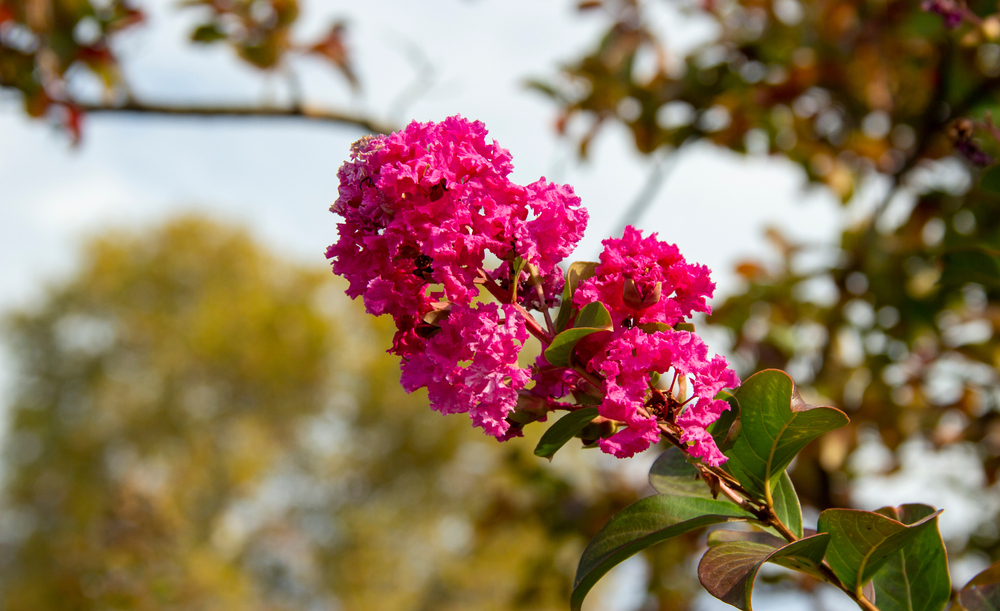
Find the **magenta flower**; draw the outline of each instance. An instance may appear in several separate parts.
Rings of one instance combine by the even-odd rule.
[[[715,284],[710,281],[710,272],[706,266],[688,264],[675,245],[659,241],[656,232],[643,239],[641,231],[629,225],[621,239],[608,239],[603,241],[605,248],[600,257],[595,276],[581,284],[574,297],[577,307],[597,300],[605,304],[617,326],[629,319],[632,323],[660,322],[671,326],[690,316],[694,312],[712,312],[706,301],[714,292]]]
[[[475,425],[501,440],[508,437],[507,415],[515,408],[518,393],[529,380],[529,370],[516,367],[517,355],[527,338],[524,321],[511,305],[503,306],[503,321],[495,305],[471,305],[480,292],[477,285],[488,251],[502,262],[490,275],[510,285],[512,280],[522,283],[518,302],[526,307],[545,308],[558,305],[564,279],[558,263],[572,251],[586,227],[587,213],[569,186],[549,184],[543,178],[526,188],[507,180],[512,169],[510,153],[493,142],[488,144],[484,124],[453,116],[439,123],[413,123],[392,135],[364,138],[353,146],[351,158],[339,169],[339,197],[330,210],[342,216],[338,241],[326,251],[335,272],[349,280],[348,295],[363,298],[368,313],[391,315],[398,329],[390,352],[402,356],[403,386],[408,391],[427,386],[433,408],[444,413],[469,413]],[[528,282],[528,271],[522,271],[520,279],[512,279],[512,263],[520,259],[531,264],[540,282],[542,297]]]
[[[602,395],[598,413],[622,427],[599,442],[601,449],[618,457],[632,456],[659,440],[662,426],[668,426],[693,455],[714,466],[725,461],[706,429],[729,405],[714,398],[720,390],[740,383],[722,357],[707,358],[707,348],[696,334],[672,328],[696,312],[711,312],[707,302],[714,290],[707,267],[687,263],[674,246],[628,226],[622,238],[607,240],[594,276],[579,284],[573,299],[577,309],[598,300],[612,314],[612,330],[590,334],[577,344],[575,357],[591,374],[548,363],[542,355],[531,370],[516,364],[530,330],[545,344],[552,338],[526,310],[547,310],[560,304],[564,280],[559,265],[581,239],[589,216],[569,186],[548,183],[544,178],[526,187],[510,182],[510,153],[487,140],[484,125],[454,116],[440,123],[412,123],[399,133],[364,139],[353,145],[351,159],[339,169],[340,191],[332,210],[343,217],[337,242],[326,251],[335,272],[349,280],[348,295],[363,298],[368,313],[391,315],[398,329],[390,352],[401,355],[402,385],[409,392],[426,387],[432,408],[443,413],[468,413],[474,424],[501,441],[519,435],[524,423],[544,419],[547,411],[574,405],[556,403],[563,396]],[[673,380],[666,394],[649,386],[653,372]],[[477,303],[482,282],[503,305]],[[493,270],[484,269],[487,253],[501,262]]]
[[[666,330],[648,333],[638,328],[615,331],[614,336],[590,362],[588,367],[604,376],[604,401],[599,408],[601,416],[626,423],[627,428],[600,442],[602,450],[622,458],[631,456],[659,440],[658,416],[647,404],[651,394],[649,384],[651,372],[657,372],[672,381],[670,391],[679,392],[681,378],[686,379],[690,388],[690,396],[672,397],[681,411],[674,421],[685,432],[680,441],[692,443],[688,451],[714,467],[726,461],[705,429],[730,407],[726,401],[714,399],[721,389],[739,386],[739,379],[721,355],[707,359],[707,347],[698,335],[685,331]]]
[[[417,328],[438,302],[468,304],[480,293],[474,283],[489,251],[505,263],[519,256],[539,268],[548,299],[557,300],[563,283],[558,264],[576,245],[586,225],[587,214],[570,187],[548,184],[543,179],[525,188],[506,179],[512,169],[510,153],[495,143],[487,144],[484,124],[453,116],[440,123],[412,123],[401,132],[361,140],[352,148],[352,158],[340,168],[340,195],[331,210],[345,218],[339,226],[340,239],[326,251],[335,272],[349,280],[348,295],[363,297],[369,313],[392,315],[399,331],[392,351],[403,356],[419,352],[423,343],[415,334]],[[441,284],[441,293],[426,292],[428,284]]]
[[[519,390],[529,381],[529,370],[517,367],[517,356],[528,336],[522,319],[515,314],[513,306],[480,303],[475,306],[455,305],[440,325],[440,329],[427,340],[424,351],[410,356],[403,361],[401,382],[407,393],[426,386],[432,408],[444,414],[468,412],[474,424],[496,438],[503,438],[510,427],[506,419],[517,403]],[[501,321],[498,314],[502,309],[505,318]]]
[[[578,308],[594,301],[603,303],[611,314],[615,327],[611,333],[592,335],[590,342],[603,342],[599,347],[583,345],[587,354],[593,354],[586,367],[604,378],[604,399],[599,409],[602,416],[625,423],[626,428],[599,442],[603,450],[619,457],[629,457],[659,440],[658,419],[666,417],[683,429],[682,441],[690,444],[689,452],[715,467],[726,460],[705,430],[728,406],[727,402],[714,399],[721,389],[739,386],[739,379],[722,356],[707,357],[707,347],[698,335],[691,332],[637,325],[657,323],[673,326],[696,312],[710,312],[707,300],[715,289],[706,266],[687,264],[675,245],[659,241],[654,233],[643,239],[640,230],[628,226],[621,240],[608,239],[593,277],[580,284],[574,298]],[[669,414],[657,414],[651,403],[650,376],[654,371],[673,381],[666,395],[676,404],[668,406]],[[679,379],[687,379],[690,396],[675,397],[680,391]]]

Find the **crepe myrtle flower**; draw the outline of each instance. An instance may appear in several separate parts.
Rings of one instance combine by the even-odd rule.
[[[564,280],[560,264],[582,237],[589,216],[571,187],[540,180],[523,187],[510,181],[510,152],[487,140],[484,124],[455,116],[438,123],[412,123],[398,133],[361,139],[339,171],[339,197],[330,210],[340,215],[339,238],[326,252],[335,273],[348,280],[347,295],[362,298],[369,314],[391,316],[398,328],[389,352],[401,356],[402,386],[409,392],[426,387],[432,408],[443,413],[468,413],[474,425],[501,441],[520,436],[523,425],[544,419],[554,409],[578,409],[585,394],[599,407],[600,449],[619,457],[632,456],[669,434],[692,455],[715,467],[725,460],[706,429],[729,406],[715,395],[740,383],[722,356],[709,357],[706,345],[694,332],[677,327],[696,312],[710,313],[707,302],[715,289],[706,266],[688,264],[675,246],[629,226],[620,239],[608,239],[593,274],[580,283],[568,304],[561,304]],[[588,336],[576,347],[570,366],[549,364],[543,352],[530,367],[517,361],[530,334],[541,340],[543,351],[557,336],[548,309],[561,306],[577,311],[595,301],[603,304],[613,319],[609,329]],[[653,373],[672,378],[665,394],[651,383]],[[541,311],[547,321],[544,329],[529,310]],[[484,303],[482,288],[501,303]],[[486,269],[487,255],[499,262]]]
[[[619,457],[629,457],[660,440],[660,419],[672,420],[683,431],[680,441],[688,445],[688,452],[715,467],[726,460],[706,430],[729,406],[727,402],[715,398],[721,389],[739,386],[739,379],[722,356],[708,357],[708,348],[696,333],[672,328],[695,312],[711,313],[707,301],[715,290],[707,267],[687,263],[675,245],[660,241],[655,233],[643,238],[641,231],[629,226],[621,239],[607,239],[593,277],[582,283],[574,298],[581,307],[589,301],[599,301],[607,306],[615,327],[610,333],[596,335],[583,348],[593,355],[587,363],[587,369],[602,376],[604,399],[599,408],[601,416],[625,423],[626,428],[599,442],[604,451]],[[666,397],[672,404],[667,412],[657,414],[649,378],[652,372],[673,375]],[[683,396],[687,386],[692,390],[690,396]]]
[[[523,318],[510,307],[473,306],[483,274],[502,275],[515,282],[512,265],[516,260],[521,276],[535,279],[532,291],[522,290],[518,303],[541,310],[558,304],[564,279],[559,263],[572,251],[583,234],[589,216],[571,187],[540,180],[523,187],[507,179],[513,168],[509,151],[486,139],[485,125],[456,116],[437,123],[411,123],[399,133],[364,138],[353,145],[350,159],[339,168],[339,197],[330,209],[342,217],[338,241],[326,250],[334,271],[348,280],[347,294],[353,298],[362,297],[369,314],[391,316],[398,327],[390,352],[402,356],[403,383],[408,392],[427,386],[433,408],[446,413],[469,413],[475,423],[494,436],[503,437],[507,431],[506,417],[516,402],[517,391],[527,382],[527,370],[513,366],[526,336]],[[488,252],[501,261],[493,272],[483,271]],[[457,362],[471,359],[468,367],[458,367]]]

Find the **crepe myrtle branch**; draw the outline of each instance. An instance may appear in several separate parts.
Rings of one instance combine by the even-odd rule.
[[[202,118],[258,118],[301,119],[357,127],[367,132],[389,134],[394,128],[371,118],[356,114],[320,108],[315,106],[297,104],[290,107],[279,107],[244,105],[196,105],[147,103],[132,100],[123,104],[70,104],[72,108],[82,113],[105,114],[136,114]]]
[[[776,514],[771,503],[758,499],[744,488],[727,472],[719,467],[713,467],[697,461],[694,466],[698,469],[713,491],[717,490],[745,510],[756,516],[759,522],[776,530],[789,544],[799,539],[781,520]],[[863,595],[852,591],[843,584],[824,561],[819,566],[819,571],[826,581],[844,592],[862,608],[868,611],[879,611],[877,607]],[[662,421],[659,426],[664,438],[673,445],[685,452],[685,444],[679,441],[679,431],[676,426]]]

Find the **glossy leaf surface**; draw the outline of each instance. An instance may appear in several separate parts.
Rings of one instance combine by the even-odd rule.
[[[786,472],[781,474],[772,495],[774,511],[783,524],[798,538],[803,537],[803,528],[801,506],[790,478]]]
[[[752,517],[733,503],[708,499],[665,495],[657,495],[642,499],[616,514],[595,536],[584,551],[577,570],[571,601],[572,611],[579,611],[587,594],[597,581],[611,569],[633,555],[657,543],[701,527],[726,522],[747,520]]]
[[[749,377],[735,393],[740,407],[741,434],[727,455],[730,460],[725,464],[742,484],[751,492],[767,498],[778,483],[779,477],[798,452],[819,435],[844,426],[850,420],[842,411],[831,407],[817,407],[806,404],[796,393],[791,378],[780,370],[766,370]]]
[[[894,554],[905,548],[926,530],[936,530],[936,518],[940,510],[908,525],[873,512],[844,509],[830,509],[819,514],[818,531],[830,533],[831,541],[826,557],[828,564],[846,587],[855,592],[859,592]]]
[[[688,462],[683,453],[677,447],[670,447],[659,456],[653,464],[649,473],[649,483],[660,494],[712,499],[712,493],[705,481],[701,478],[696,468]]]
[[[589,407],[574,411],[562,417],[549,428],[543,435],[533,453],[537,456],[551,459],[557,451],[573,438],[599,414],[597,407]]]
[[[903,549],[890,556],[885,565],[875,574],[873,582],[877,595],[878,605],[881,611],[939,611],[945,607],[951,595],[951,587],[946,550],[937,526],[925,528]],[[876,512],[908,525],[913,524],[935,513],[935,508],[920,504],[905,504],[897,508],[889,507],[881,509]]]
[[[561,332],[565,329],[569,322],[573,311],[573,295],[580,282],[593,276],[598,263],[585,261],[577,261],[570,264],[566,273],[562,296],[562,302],[555,322],[557,331]]]
[[[576,344],[585,337],[593,333],[610,330],[612,323],[610,315],[604,305],[599,302],[594,302],[581,309],[573,328],[564,331],[556,336],[544,353],[547,361],[554,366],[568,367],[571,363],[571,357]]]

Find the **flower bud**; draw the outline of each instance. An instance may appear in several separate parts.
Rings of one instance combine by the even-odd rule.
[[[623,302],[629,307],[635,310],[643,310],[656,304],[660,301],[662,286],[662,282],[656,282],[652,287],[637,285],[633,279],[625,277],[623,289]]]

